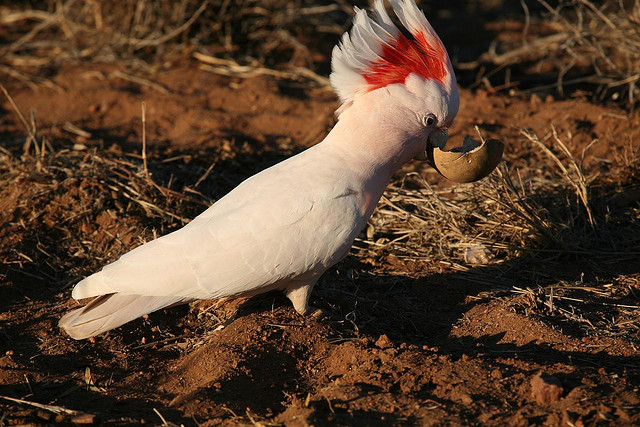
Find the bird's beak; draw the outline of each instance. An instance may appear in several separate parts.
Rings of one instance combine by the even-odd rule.
[[[427,140],[424,150],[420,151],[415,157],[416,160],[427,161],[431,166],[435,168],[431,156],[428,154],[435,148],[443,149],[446,144],[448,136],[448,131],[435,131],[430,134]]]
[[[495,139],[483,140],[479,142],[468,135],[464,137],[463,144],[448,151],[443,150],[447,140],[447,132],[433,132],[428,138],[424,154],[416,157],[425,160],[444,177],[452,181],[460,183],[466,183],[479,180],[487,176],[495,169],[502,158],[504,144],[500,141]]]

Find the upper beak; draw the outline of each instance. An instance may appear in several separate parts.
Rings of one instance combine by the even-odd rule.
[[[447,142],[448,137],[448,133],[447,129],[442,131],[435,131],[431,133],[428,139],[428,143],[430,143],[433,148],[444,149]]]
[[[425,149],[418,153],[414,158],[418,160],[427,161],[434,168],[433,159],[432,153],[434,148],[442,149],[445,147],[448,137],[448,130],[442,131],[435,131],[430,134],[425,145]]]

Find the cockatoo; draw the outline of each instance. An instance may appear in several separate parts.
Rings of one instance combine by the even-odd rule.
[[[64,315],[59,324],[74,339],[91,337],[162,308],[196,300],[256,295],[272,290],[283,290],[299,314],[310,313],[308,301],[315,283],[325,271],[346,256],[354,240],[366,224],[394,172],[413,158],[433,159],[433,149],[443,147],[459,106],[459,96],[454,72],[445,47],[413,0],[391,0],[391,5],[407,35],[398,29],[386,11],[382,0],[375,0],[371,18],[365,11],[355,8],[354,25],[333,50],[330,83],[341,99],[336,125],[320,143],[247,179],[181,229],[137,247],[103,269],[79,282],[71,292],[74,299],[94,298],[89,304]]]

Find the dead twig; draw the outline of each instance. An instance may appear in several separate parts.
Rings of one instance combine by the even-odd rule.
[[[150,178],[148,170],[146,152],[146,101],[142,101],[141,106],[142,133],[142,151],[141,155],[143,162],[143,170],[147,178]]]
[[[49,411],[56,414],[61,414],[76,415],[80,414],[80,412],[62,407],[62,406],[43,404],[39,403],[11,397],[0,395],[0,398],[17,403],[27,405],[41,409]]]
[[[330,89],[330,83],[328,78],[319,75],[308,69],[300,67],[296,67],[291,71],[284,71],[276,70],[260,66],[240,65],[234,60],[218,58],[207,55],[197,52],[192,56],[206,65],[201,65],[201,69],[218,74],[248,78],[254,77],[260,75],[268,75],[291,80],[311,80],[317,83],[323,88]]]
[[[151,46],[156,46],[165,43],[174,38],[178,36],[188,29],[198,18],[205,10],[209,4],[209,0],[205,0],[191,17],[184,24],[163,36],[158,38],[152,39],[141,40],[135,39],[130,40],[136,50]]]
[[[109,74],[109,78],[118,78],[129,81],[144,87],[149,87],[161,93],[166,94],[172,93],[166,88],[162,85],[144,78],[138,76],[134,76],[126,73],[119,70],[117,70]]]
[[[521,128],[521,134],[539,147],[551,158],[561,171],[566,180],[574,187],[576,193],[583,205],[587,214],[588,222],[592,229],[595,229],[595,223],[589,202],[587,187],[587,181],[582,171],[577,162],[561,139],[560,139],[554,126],[552,124],[552,134],[557,145],[568,159],[571,166],[575,173],[575,177],[571,174],[557,156],[534,134]]]

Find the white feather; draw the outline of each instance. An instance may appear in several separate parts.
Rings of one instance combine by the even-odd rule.
[[[73,297],[79,299],[114,293],[154,296],[178,296],[184,298],[218,298],[250,294],[270,288],[283,288],[287,280],[306,274],[310,276],[319,275],[336,262],[347,251],[358,230],[352,225],[362,223],[354,197],[337,197],[350,191],[337,185],[328,192],[326,187],[318,188],[314,182],[336,181],[336,177],[347,173],[328,155],[324,156],[322,145],[317,145],[248,179],[183,228],[138,247],[79,283],[73,290]],[[333,236],[330,245],[323,241],[327,235]]]
[[[187,303],[188,299],[173,296],[165,297],[154,297],[135,295],[111,294],[96,299],[84,307],[71,311],[60,319],[59,324],[74,339],[82,339],[90,337],[120,326],[145,314],[173,305]]]
[[[373,18],[369,17],[365,11],[355,7],[355,15],[350,35],[345,33],[340,42],[334,49],[332,55],[332,72],[330,76],[330,82],[344,104],[348,104],[353,101],[355,97],[367,91],[367,82],[363,76],[373,64],[380,60],[384,44],[389,44],[399,37],[400,32],[385,10],[383,0],[374,0]],[[431,46],[442,45],[441,41],[424,15],[417,6],[413,0],[391,0],[390,2],[395,13],[404,27],[412,34],[422,33]],[[452,73],[447,59],[448,71]],[[448,76],[449,81],[453,80]]]
[[[389,16],[385,9],[383,0],[375,0],[374,5],[373,13],[376,18],[376,23],[387,32],[390,36],[394,38],[398,37],[399,31]]]

